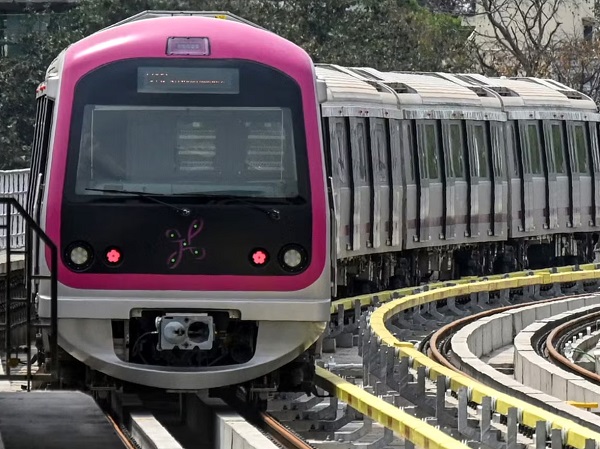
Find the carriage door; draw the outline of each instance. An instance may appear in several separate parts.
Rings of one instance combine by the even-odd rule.
[[[471,192],[469,204],[469,237],[477,237],[481,235],[487,235],[491,230],[491,215],[492,195],[489,159],[489,140],[484,122],[474,121],[466,121],[469,156],[470,178],[470,186]]]
[[[593,197],[594,201],[593,206],[593,225],[597,227],[600,223],[600,148],[598,138],[598,122],[588,122],[592,153],[593,169],[592,171],[594,179],[593,185],[594,189],[594,193]]]
[[[442,186],[438,150],[438,133],[436,121],[430,120],[416,120],[420,183],[419,226],[419,231],[418,240],[421,242],[431,241],[432,235],[438,237],[441,231],[443,207]]]
[[[371,221],[372,213],[371,215],[372,204],[371,189],[372,183],[370,162],[368,154],[368,136],[366,118],[350,117],[352,172],[354,199],[352,239],[352,248],[354,251],[370,246],[369,237],[370,239],[369,228],[374,225]]]
[[[546,180],[543,172],[539,129],[537,121],[519,121],[519,127],[521,155],[523,164],[523,208],[522,212],[525,216],[525,231],[542,230],[546,221],[545,214],[545,210],[547,201],[546,196]]]
[[[337,239],[336,243],[338,256],[345,254],[351,247],[352,212],[353,208],[352,203],[353,199],[349,152],[349,134],[348,119],[340,117],[329,117],[329,129],[332,173],[333,183],[333,195],[335,214],[335,219],[338,227],[336,231]]]
[[[492,221],[493,229],[492,235],[497,236],[502,236],[507,233],[508,201],[508,190],[506,174],[506,162],[504,122],[490,122],[490,127],[492,156],[494,200],[493,209],[493,217]]]
[[[591,179],[588,162],[589,145],[585,130],[585,124],[582,122],[567,122],[567,128],[569,147],[571,168],[572,200],[570,213],[571,217],[571,227],[576,228],[581,227],[582,221],[582,199],[587,198],[591,198]]]
[[[547,200],[546,229],[555,229],[559,226],[558,219],[560,201],[567,199],[561,197],[561,189],[562,185],[560,183],[563,179],[563,175],[559,173],[561,169],[561,150],[562,142],[560,122],[549,121],[542,122],[544,141],[543,139],[544,156],[546,163],[546,174],[547,184],[546,186],[548,194]],[[568,204],[566,202],[561,204]]]
[[[378,248],[387,241],[386,236],[386,223],[389,223],[390,190],[389,173],[390,161],[388,161],[388,132],[385,119],[381,118],[369,118],[370,142],[370,149],[372,173],[372,186],[373,190],[372,195],[373,201],[372,210],[371,243],[373,248]]]
[[[545,124],[545,138],[546,156],[548,160],[549,175],[550,229],[560,228],[566,224],[560,218],[565,218],[568,214],[568,207],[565,207],[570,203],[569,188],[569,181],[567,169],[565,150],[566,147],[562,123],[559,121],[547,121]]]
[[[389,206],[389,213],[387,233],[388,245],[395,247],[401,247],[402,217],[406,216],[409,222],[408,211],[413,209],[407,204],[406,208],[407,213],[403,215],[403,197],[407,199],[407,203],[414,204],[414,199],[416,196],[413,159],[409,157],[412,145],[409,121],[405,121],[402,126],[400,120],[390,119],[388,123],[389,127],[388,135],[390,164],[388,167],[388,176],[391,186]],[[406,185],[403,185],[403,178],[402,174],[404,169],[412,175],[406,177]],[[410,199],[407,193],[409,185],[412,191]],[[409,227],[407,222],[404,222],[405,230]],[[402,163],[403,159],[409,162],[405,164]],[[414,216],[412,222],[415,223]]]
[[[456,120],[443,120],[442,125],[443,144],[445,161],[446,191],[446,206],[445,227],[444,232],[446,241],[455,239],[457,235],[461,238],[464,238],[467,227],[467,222],[468,208],[466,200],[468,196],[468,185],[465,178],[464,145],[464,139],[462,126],[460,121]]]

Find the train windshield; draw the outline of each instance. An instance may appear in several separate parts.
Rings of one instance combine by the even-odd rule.
[[[207,194],[273,198],[293,198],[299,196],[292,111],[287,107],[200,107],[89,105],[84,106],[74,193],[78,195],[98,195],[93,189],[106,189],[136,191],[166,195]]]

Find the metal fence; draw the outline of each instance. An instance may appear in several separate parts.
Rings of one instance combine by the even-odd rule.
[[[27,194],[29,178],[29,169],[23,169],[19,170],[0,171],[0,196],[7,197],[14,197],[22,206],[26,208]],[[25,222],[19,214],[11,213],[11,248],[21,248],[25,246]],[[6,229],[0,228],[0,250],[6,249],[7,241]],[[7,217],[6,204],[0,204],[0,224],[5,226]]]

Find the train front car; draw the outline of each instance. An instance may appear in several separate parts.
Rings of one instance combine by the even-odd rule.
[[[269,32],[240,22],[197,16],[170,16],[129,21],[110,27],[75,43],[62,53],[48,72],[47,83],[58,83],[50,149],[48,187],[43,196],[42,225],[60,248],[58,306],[59,346],[92,369],[126,382],[167,389],[204,389],[243,383],[264,376],[282,367],[277,385],[283,390],[309,387],[312,363],[306,352],[322,332],[329,317],[330,275],[327,203],[313,62],[301,48]],[[49,316],[49,291],[40,291],[40,315]],[[49,265],[48,251],[42,262]]]

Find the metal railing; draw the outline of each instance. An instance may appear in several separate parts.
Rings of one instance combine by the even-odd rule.
[[[15,198],[19,204],[26,208],[26,203],[30,169],[0,171],[0,197],[9,198]],[[6,203],[0,203],[0,251],[6,250],[8,243],[8,238],[7,233],[10,228],[10,248],[23,248],[25,244],[26,227],[24,218],[19,214],[11,214],[10,217],[11,222],[10,227],[6,227],[8,216]]]
[[[422,371],[424,375],[434,381],[438,380],[460,398],[463,394],[465,403],[488,404],[491,411],[505,417],[512,413],[519,426],[546,435],[539,441],[546,441],[546,437],[551,433],[559,438],[563,447],[582,449],[600,448],[600,434],[565,416],[561,410],[550,411],[504,393],[439,364],[418,350],[413,343],[398,340],[386,325],[392,318],[410,310],[414,311],[437,301],[453,301],[459,297],[483,298],[491,293],[507,294],[512,290],[521,291],[524,297],[541,298],[541,287],[551,288],[545,293],[557,297],[563,292],[562,286],[574,284],[577,291],[583,290],[583,282],[597,282],[600,278],[600,263],[577,266],[518,272],[481,278],[469,277],[454,281],[434,283],[429,285],[363,295],[334,301],[331,306],[331,313],[343,317],[344,311],[359,310],[370,307],[365,322],[365,329],[358,342],[367,345],[372,354],[366,360],[382,360],[380,364],[373,364],[377,373],[383,372],[388,373],[392,367],[402,363]],[[380,410],[372,408],[370,416],[377,416]]]
[[[13,235],[11,227],[14,216],[20,216],[25,232],[26,244],[21,248],[15,248],[9,244],[6,248],[6,271],[0,275],[0,281],[4,281],[4,298],[0,298],[0,303],[4,312],[0,325],[0,330],[4,335],[4,351],[7,362],[5,374],[0,375],[0,380],[27,380],[27,390],[30,391],[32,380],[36,379],[49,381],[58,368],[57,317],[58,304],[57,299],[57,285],[58,251],[56,246],[24,208],[15,198],[7,197],[0,197],[0,205],[6,214],[5,223],[0,224],[0,230],[6,230],[8,235]],[[43,328],[50,328],[49,343],[50,362],[47,366],[49,372],[44,374],[33,374],[32,370],[31,339],[33,330],[38,331]],[[11,362],[20,363],[19,356],[12,358],[13,353],[19,353],[11,339],[12,333],[18,326],[24,326],[26,331],[25,342],[27,372],[25,376],[11,374]],[[50,281],[50,320],[40,320],[35,312],[37,304],[34,284],[42,281]],[[49,249],[50,255],[49,274],[40,274],[32,262],[33,258],[34,238],[41,240],[41,250]],[[25,291],[13,292],[12,283],[16,271],[13,267],[14,256],[23,256],[25,264]],[[22,322],[13,323],[13,314],[24,307],[26,316]]]

